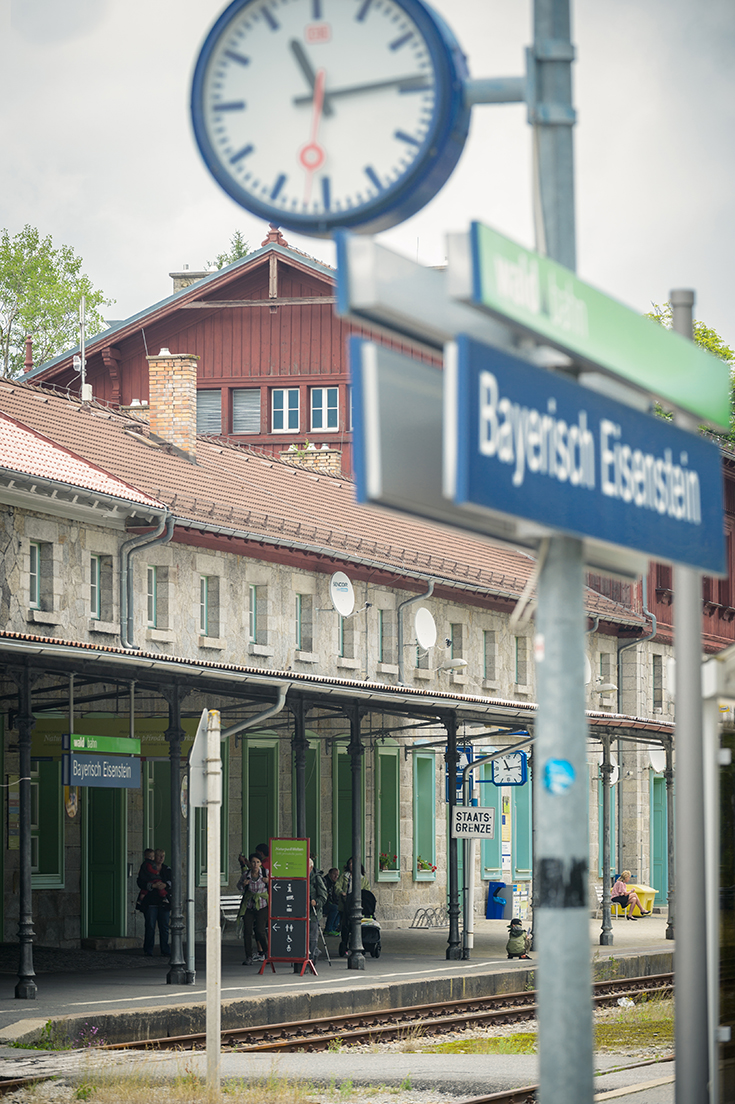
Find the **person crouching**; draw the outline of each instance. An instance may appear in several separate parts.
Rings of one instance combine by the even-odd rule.
[[[518,958],[521,959],[529,959],[530,937],[523,928],[520,919],[513,918],[509,926],[509,937],[506,947],[507,955],[508,959]]]

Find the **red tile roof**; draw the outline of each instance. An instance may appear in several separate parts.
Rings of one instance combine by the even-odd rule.
[[[357,504],[353,482],[280,462],[276,458],[204,437],[197,438],[197,464],[193,464],[151,436],[146,423],[96,403],[84,404],[39,386],[5,381],[0,382],[0,410],[153,498],[168,505],[178,524],[315,553],[346,563],[359,563],[405,577],[435,578],[436,585],[460,588],[482,595],[516,600],[526,584],[535,563],[531,554],[475,537],[467,533]],[[649,623],[639,614],[591,589],[586,589],[586,611],[605,620],[642,628]]]
[[[40,433],[20,423],[0,411],[0,467],[11,472],[26,474],[133,502],[163,509],[163,504],[111,475],[57,444]]]

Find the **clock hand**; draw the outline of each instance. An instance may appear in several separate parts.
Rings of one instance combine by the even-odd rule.
[[[292,39],[289,44],[291,51],[295,58],[313,93],[316,79],[316,74],[309,60],[301,43],[296,39]],[[323,114],[330,117],[333,113],[333,109],[327,99],[323,106]],[[313,96],[304,97],[298,102],[309,102]]]
[[[334,89],[330,89],[328,94],[330,99],[339,96],[344,96],[396,86],[401,91],[407,92],[425,90],[431,88],[432,84],[426,76],[420,74],[415,76],[394,78]],[[310,102],[311,96],[299,96],[293,99],[294,105]]]
[[[304,203],[309,202],[314,172],[323,164],[326,155],[324,149],[316,140],[325,102],[324,92],[326,76],[326,69],[319,69],[315,76],[311,130],[310,140],[299,150],[299,160],[306,173],[306,181]]]

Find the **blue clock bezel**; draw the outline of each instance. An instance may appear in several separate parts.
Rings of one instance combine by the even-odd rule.
[[[226,27],[245,8],[263,0],[233,0],[217,19],[207,35],[196,63],[191,89],[191,113],[195,139],[207,168],[228,195],[250,213],[291,230],[319,237],[330,237],[334,230],[347,229],[362,233],[373,233],[387,229],[409,218],[429,202],[443,186],[457,164],[469,132],[470,110],[464,99],[464,84],[469,76],[464,55],[451,31],[441,18],[421,0],[393,0],[417,25],[427,44],[438,82],[432,125],[420,151],[405,175],[379,195],[356,208],[339,212],[330,217],[321,214],[295,213],[256,198],[239,185],[223,165],[210,142],[204,121],[203,100],[207,67],[212,53]]]
[[[516,782],[502,781],[504,782],[495,782],[495,767],[497,760],[492,761],[492,781],[497,786],[518,786],[526,784],[528,779],[527,766],[527,755],[523,750],[508,752],[508,755],[516,755],[520,756],[521,764],[521,780]]]

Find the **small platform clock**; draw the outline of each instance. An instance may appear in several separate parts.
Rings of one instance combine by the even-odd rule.
[[[191,106],[195,137],[206,165],[224,190],[245,209],[273,223],[316,236],[329,236],[337,227],[373,232],[393,226],[422,208],[442,187],[458,161],[468,133],[470,112],[464,101],[465,58],[448,28],[421,0],[234,0],[218,18],[204,42],[194,73]]]
[[[521,750],[506,754],[498,759],[492,761],[492,780],[497,786],[506,785],[510,786],[526,784],[527,779],[527,754]]]

